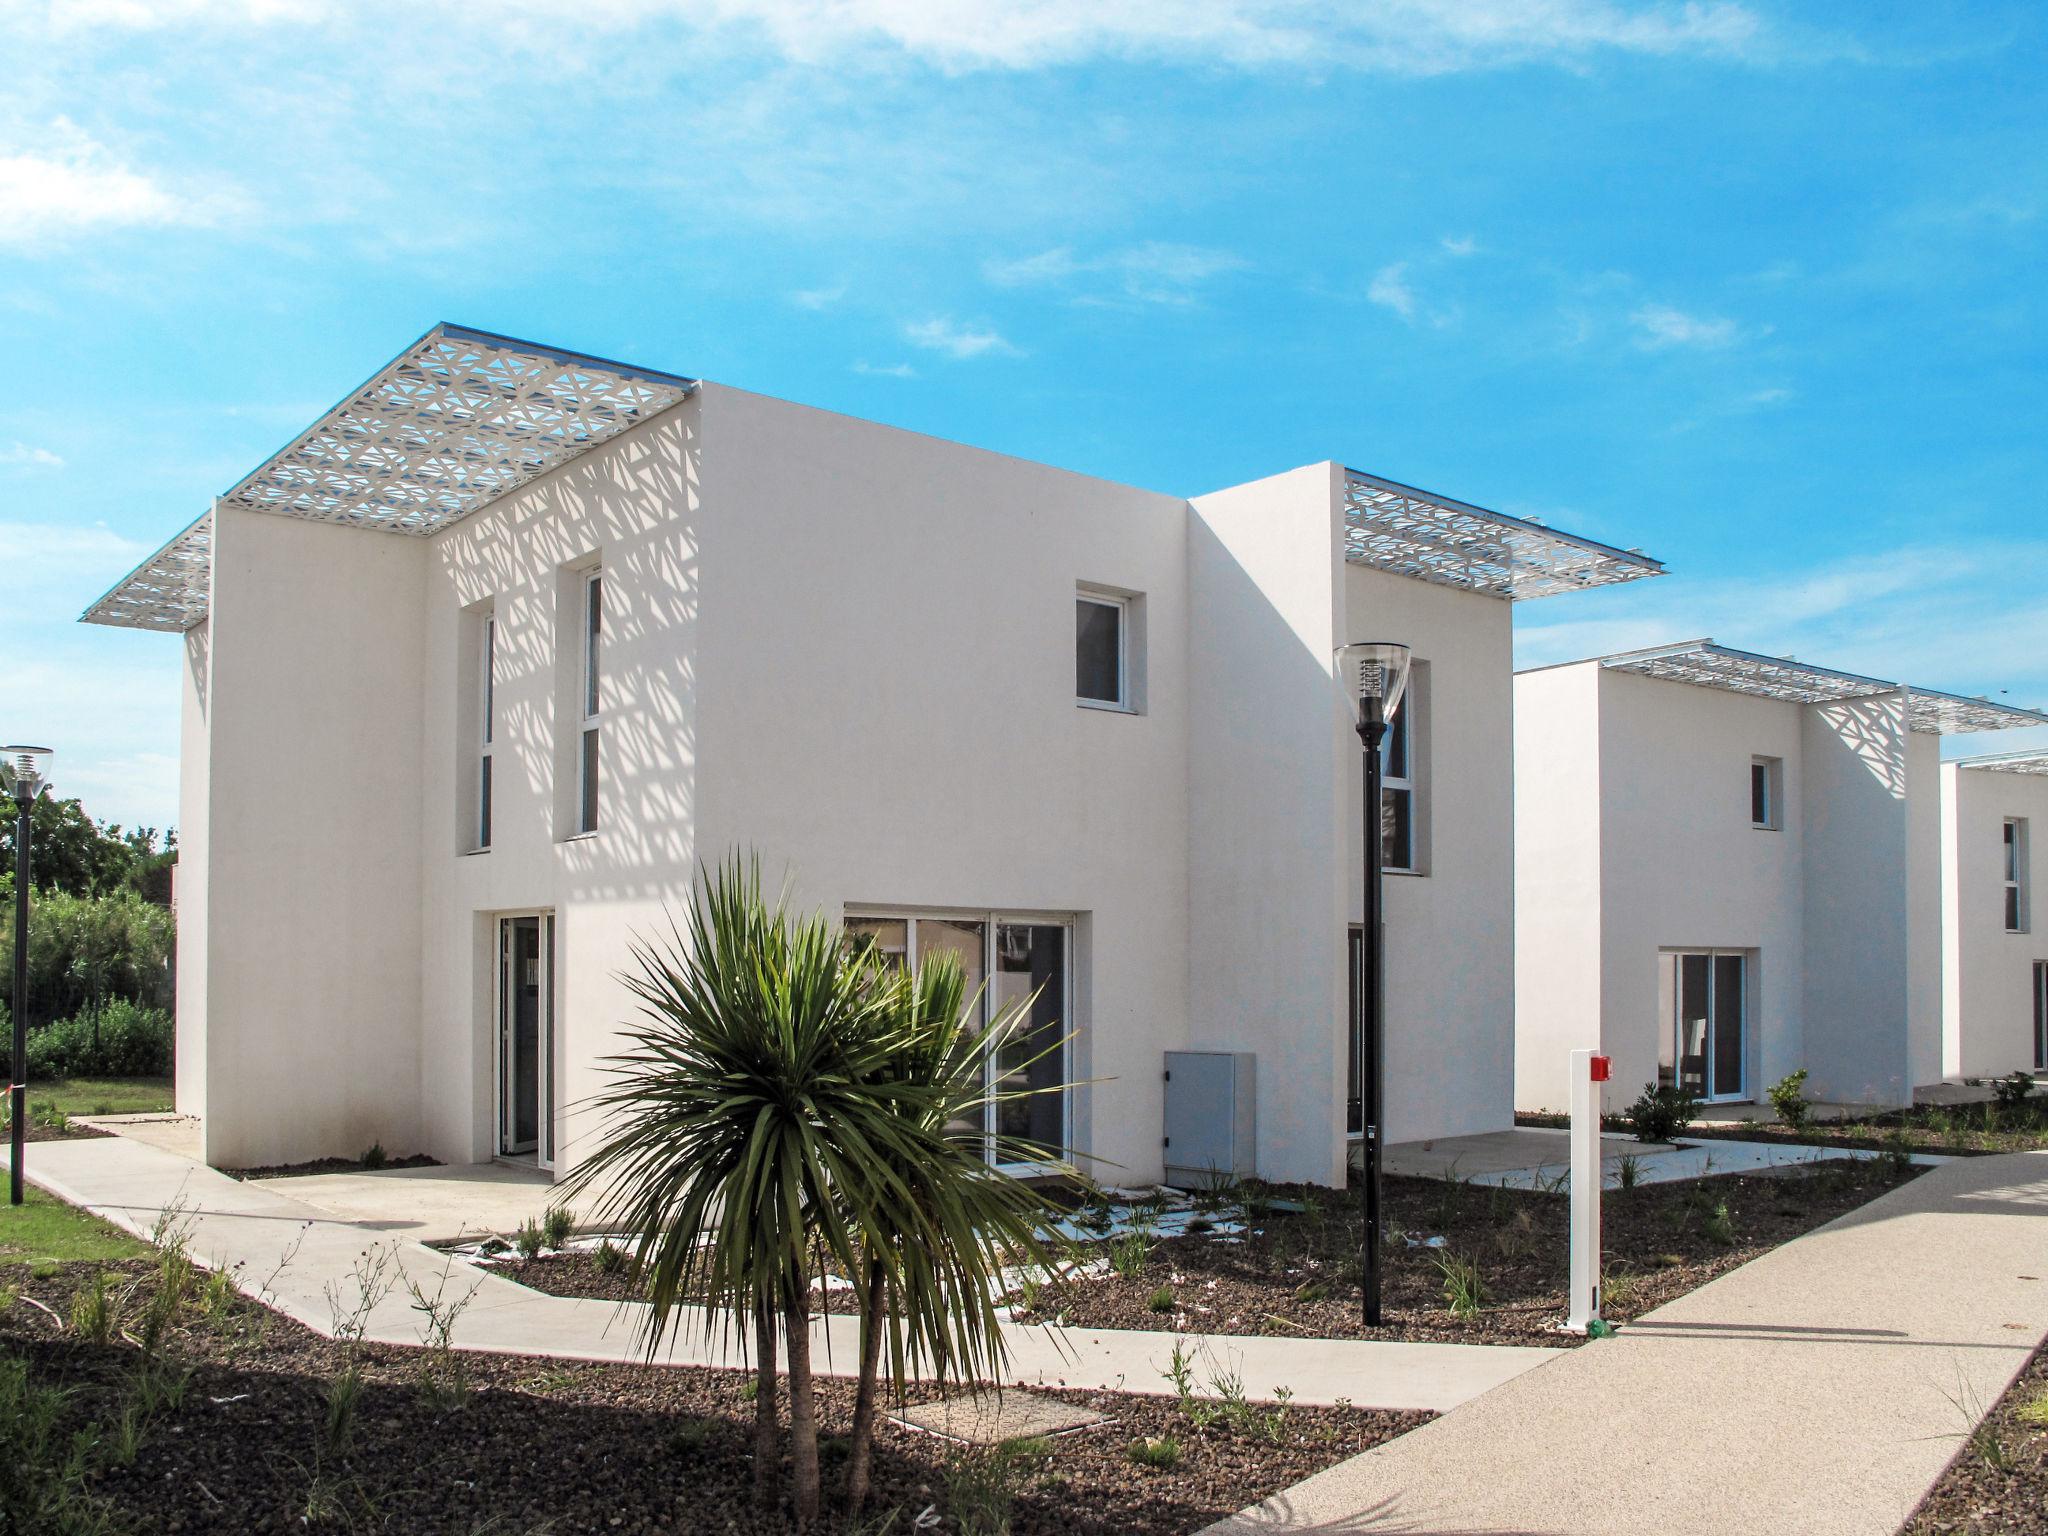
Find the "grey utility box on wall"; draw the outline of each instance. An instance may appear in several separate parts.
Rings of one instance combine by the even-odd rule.
[[[1177,1188],[1204,1188],[1255,1174],[1256,1121],[1254,1053],[1185,1051],[1166,1053],[1164,1183]]]

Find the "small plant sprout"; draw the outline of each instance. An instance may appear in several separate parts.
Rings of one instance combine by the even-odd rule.
[[[529,1217],[521,1223],[514,1236],[514,1248],[522,1260],[529,1261],[539,1258],[546,1246],[545,1235],[539,1223]]]
[[[1177,1466],[1183,1455],[1181,1443],[1173,1436],[1146,1436],[1132,1441],[1127,1448],[1127,1454],[1134,1463],[1159,1470],[1167,1470]]]
[[[1489,1296],[1476,1261],[1443,1250],[1435,1255],[1435,1262],[1442,1276],[1446,1304],[1454,1317],[1468,1319],[1478,1316]]]
[[[80,1337],[94,1344],[106,1344],[111,1338],[118,1324],[119,1303],[109,1283],[109,1276],[105,1270],[96,1270],[89,1285],[80,1289],[73,1298],[70,1315],[71,1328]]]
[[[628,1262],[627,1251],[607,1238],[601,1240],[595,1252],[595,1262],[600,1272],[607,1275],[615,1275],[624,1271]]]
[[[1109,1262],[1115,1273],[1124,1278],[1134,1278],[1144,1273],[1150,1254],[1152,1245],[1146,1229],[1135,1227],[1110,1241],[1109,1247]]]
[[[388,1167],[389,1157],[380,1142],[373,1142],[361,1155],[359,1160],[363,1171],[379,1171]]]
[[[566,1246],[574,1230],[574,1212],[570,1208],[559,1205],[549,1206],[543,1217],[541,1229],[547,1248],[560,1251]]]
[[[407,1275],[406,1284],[414,1311],[421,1314],[421,1339],[423,1350],[419,1384],[423,1401],[439,1413],[466,1407],[472,1391],[464,1359],[454,1345],[453,1334],[457,1321],[482,1285],[479,1281],[457,1296],[448,1295],[453,1261],[446,1262],[430,1293],[421,1282]]]
[[[1804,1092],[1809,1073],[1804,1067],[1787,1075],[1769,1088],[1768,1096],[1783,1125],[1793,1132],[1804,1131],[1810,1119],[1811,1105]]]
[[[1640,1154],[1626,1153],[1618,1158],[1617,1169],[1618,1187],[1623,1190],[1632,1190],[1638,1187],[1642,1173],[1642,1160]]]
[[[1706,1214],[1703,1224],[1703,1231],[1708,1240],[1723,1246],[1733,1246],[1736,1240],[1730,1209],[1726,1201],[1716,1201],[1711,1210]]]
[[[1175,1293],[1170,1285],[1162,1285],[1155,1290],[1148,1299],[1148,1309],[1155,1314],[1168,1314],[1174,1311],[1176,1306]]]

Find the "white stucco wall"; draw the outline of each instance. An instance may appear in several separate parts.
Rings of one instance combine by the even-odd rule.
[[[243,1167],[336,1152],[351,1156],[378,1140],[393,1153],[418,1142],[421,764],[420,697],[426,546],[421,542],[221,507],[216,510],[207,659],[207,765],[189,781],[203,797],[205,917],[181,944],[181,974],[203,987],[205,1155],[211,1163]],[[190,943],[204,944],[203,978],[192,978]]]
[[[1943,1036],[1944,1070],[1951,1076],[1988,1077],[2034,1067],[2032,968],[2048,958],[2048,939],[2043,938],[2043,879],[2048,877],[2048,856],[2041,845],[2048,836],[2048,778],[1946,764],[1940,768],[1944,830],[1943,862],[1945,962]],[[2032,908],[2026,933],[2008,933],[2004,921],[2002,826],[2010,816],[2028,821],[2028,880]]]
[[[1514,701],[1515,1107],[1532,1110],[1563,1110],[1569,1107],[1569,1052],[1601,1048],[1601,981],[1602,923],[1600,706],[1601,668],[1584,663],[1522,673],[1513,679]]]

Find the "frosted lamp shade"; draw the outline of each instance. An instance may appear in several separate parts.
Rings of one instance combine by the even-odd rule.
[[[1405,693],[1410,670],[1410,650],[1407,645],[1394,642],[1359,642],[1342,647],[1338,653],[1339,679],[1349,698],[1361,703],[1369,699],[1379,699],[1382,719],[1393,720]]]
[[[8,791],[18,800],[33,800],[48,784],[48,763],[53,754],[50,748],[17,744],[0,747],[0,761],[4,761],[4,777]]]

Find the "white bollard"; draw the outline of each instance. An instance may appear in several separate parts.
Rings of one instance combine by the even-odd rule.
[[[1600,1316],[1600,1272],[1601,1198],[1604,1174],[1601,1155],[1601,1124],[1599,1084],[1609,1079],[1610,1059],[1591,1050],[1571,1051],[1570,1291],[1570,1312],[1562,1330],[1583,1335]]]

